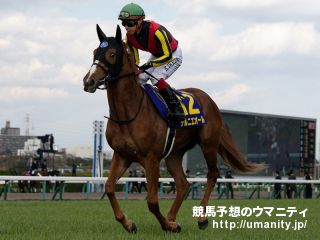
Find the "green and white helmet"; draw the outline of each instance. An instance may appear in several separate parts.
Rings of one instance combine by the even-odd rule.
[[[131,19],[135,20],[139,19],[143,19],[145,18],[145,14],[143,9],[137,4],[133,3],[130,3],[126,5],[121,9],[118,19],[122,20]]]

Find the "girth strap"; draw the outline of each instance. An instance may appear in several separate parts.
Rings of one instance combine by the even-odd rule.
[[[170,155],[174,143],[176,131],[176,128],[175,128],[171,126],[173,124],[168,124],[168,127],[167,132],[165,145],[163,154],[162,159],[164,159],[169,156],[169,153]]]

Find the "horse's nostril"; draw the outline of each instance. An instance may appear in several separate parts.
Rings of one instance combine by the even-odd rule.
[[[95,82],[93,78],[90,78],[86,80],[85,85],[86,86],[90,86],[94,85]]]
[[[94,85],[94,79],[93,78],[89,78],[85,80],[84,81],[84,85],[86,89],[88,86]]]
[[[90,77],[91,78],[84,79],[84,82],[83,87],[84,91],[91,92],[91,89],[92,91],[96,83],[94,78]]]

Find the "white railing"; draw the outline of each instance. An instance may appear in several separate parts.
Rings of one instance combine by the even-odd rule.
[[[46,186],[48,181],[52,183],[64,183],[60,187],[55,189],[52,199],[54,199],[59,194],[61,201],[64,190],[65,183],[83,183],[83,189],[82,191],[85,195],[86,199],[90,199],[90,195],[93,190],[93,185],[95,184],[100,185],[100,189],[103,194],[100,199],[102,199],[106,196],[103,192],[103,186],[101,189],[101,185],[104,185],[108,178],[98,177],[52,176],[0,176],[0,198],[1,200],[1,194],[6,201],[12,183],[17,183],[20,181],[39,181],[42,185],[42,189],[40,192],[42,200],[45,200],[47,191]],[[260,198],[260,191],[266,188],[270,198],[272,194],[272,185],[276,183],[286,184],[287,183],[302,185],[302,189],[305,184],[320,184],[320,180],[310,180],[298,179],[294,180],[286,179],[277,180],[271,177],[250,177],[236,176],[234,179],[218,178],[218,183],[231,183],[244,184],[245,192],[249,190],[248,186],[253,186],[252,193],[246,195],[250,198],[256,193]],[[146,182],[146,178],[136,177],[123,177],[118,180],[117,184],[124,184],[124,198],[128,199],[129,187],[130,183],[135,182]],[[195,177],[197,178],[187,178],[188,182],[192,183],[191,188],[187,195],[192,191],[192,199],[194,199],[194,190],[198,190],[199,185],[207,182],[206,178]],[[164,195],[164,189],[165,185],[171,182],[175,182],[173,178],[159,178],[160,187],[159,191],[161,199]],[[220,193],[219,198],[221,198],[223,194],[227,194],[226,197],[229,198],[228,187],[225,192]],[[314,190],[317,192],[318,187]],[[319,198],[320,194],[315,197]]]
[[[102,184],[106,182],[108,178],[102,177],[76,177],[72,176],[72,177],[63,176],[57,177],[59,176],[0,176],[0,182],[11,181],[9,182],[28,181],[62,181],[66,183],[84,183],[88,182],[93,183]],[[236,177],[232,179],[221,178],[217,178],[219,183],[229,183],[227,182],[236,183],[262,183],[266,184],[283,183],[309,184],[320,184],[320,179],[316,180],[310,180],[298,179],[294,180],[286,179],[277,180],[269,177],[250,177],[246,178],[244,177],[238,178]],[[117,183],[136,182],[146,182],[146,178],[134,177],[121,177]],[[197,178],[186,178],[191,183],[206,183],[208,179],[204,178],[200,178],[196,177]],[[172,178],[159,178],[159,182],[162,183],[172,182],[175,180]]]

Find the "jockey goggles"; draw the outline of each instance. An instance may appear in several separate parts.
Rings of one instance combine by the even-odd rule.
[[[124,26],[132,27],[136,25],[137,25],[137,21],[131,20],[123,20],[122,22],[122,26],[123,26],[126,27]]]

